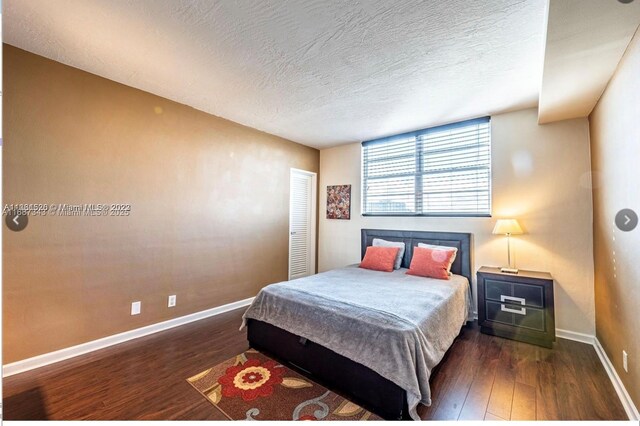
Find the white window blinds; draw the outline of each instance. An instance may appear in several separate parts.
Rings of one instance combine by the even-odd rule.
[[[489,216],[491,208],[491,150],[490,117],[426,129],[362,143],[363,215],[424,215],[457,216]]]

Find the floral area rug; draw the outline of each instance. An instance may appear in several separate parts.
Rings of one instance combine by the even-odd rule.
[[[256,351],[250,350],[217,365],[188,379],[189,383],[231,420],[382,420],[377,416]]]

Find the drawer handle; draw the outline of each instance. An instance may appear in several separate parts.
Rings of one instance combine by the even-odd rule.
[[[526,315],[526,308],[522,307],[524,308],[516,309],[508,308],[503,304],[501,304],[501,311],[517,314],[522,315]]]
[[[500,301],[502,302],[509,301],[518,302],[522,305],[525,305],[526,303],[525,299],[523,298],[515,297],[511,296],[501,295],[500,297]]]

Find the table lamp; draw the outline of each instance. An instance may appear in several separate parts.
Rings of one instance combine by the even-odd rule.
[[[516,235],[523,234],[523,231],[516,219],[501,219],[496,222],[494,229],[493,228],[492,234],[503,235],[507,235],[508,257],[508,267],[501,268],[501,272],[505,273],[518,274],[518,269],[513,267],[511,261],[510,238],[511,235]]]

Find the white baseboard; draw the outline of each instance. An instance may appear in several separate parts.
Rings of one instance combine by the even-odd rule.
[[[136,329],[110,336],[77,345],[8,364],[2,366],[3,376],[6,377],[61,361],[84,354],[155,333],[173,328],[182,325],[237,309],[251,304],[254,298],[249,298],[169,320]]]
[[[561,329],[556,329],[556,337],[562,338],[566,339],[580,342],[592,345],[594,344],[595,336],[582,333]]]
[[[630,420],[640,420],[640,415],[636,407],[614,367],[600,343],[596,336],[593,345],[608,375],[624,408],[626,413]]]

